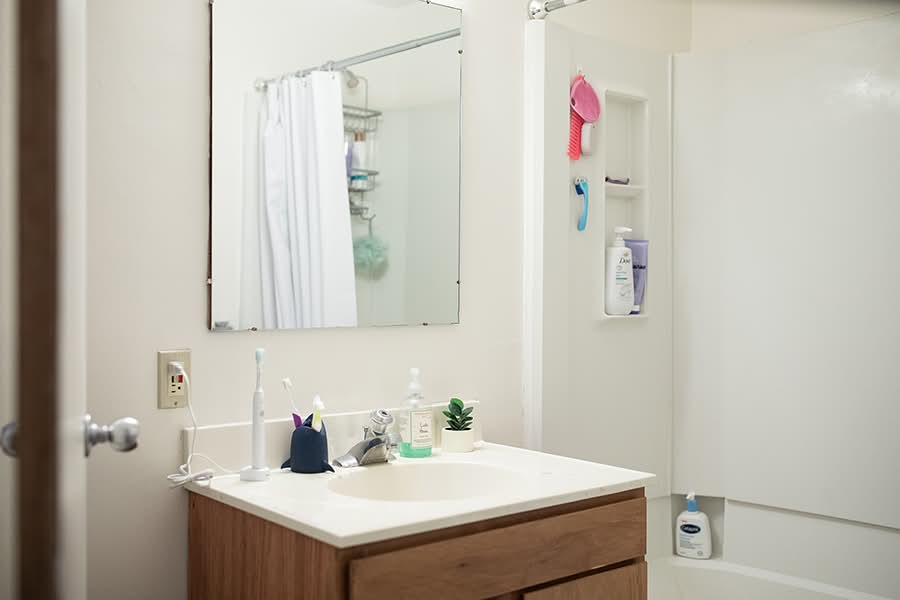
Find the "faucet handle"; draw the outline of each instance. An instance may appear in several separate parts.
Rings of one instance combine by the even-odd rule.
[[[367,434],[380,436],[385,434],[394,421],[394,417],[384,409],[380,409],[373,411],[370,415],[370,427],[366,428]]]

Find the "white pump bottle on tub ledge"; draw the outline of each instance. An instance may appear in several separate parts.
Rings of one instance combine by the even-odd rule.
[[[632,232],[631,228],[619,226],[614,229],[616,236],[614,243],[607,250],[605,297],[605,311],[607,315],[620,316],[628,315],[632,312],[634,305],[634,293],[632,251],[625,244],[623,234]]]
[[[675,536],[677,554],[684,557],[696,559],[710,559],[712,552],[711,534],[708,515],[698,510],[695,495],[693,491],[687,495],[687,510],[680,513],[676,521]]]

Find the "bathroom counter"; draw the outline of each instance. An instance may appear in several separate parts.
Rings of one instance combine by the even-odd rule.
[[[189,491],[215,500],[338,548],[346,548],[599,497],[644,487],[655,475],[611,466],[480,441],[474,452],[462,454],[442,454],[438,448],[430,459],[397,459],[391,463],[339,470],[335,473],[311,474],[296,474],[287,470],[273,471],[267,482],[243,482],[235,475],[216,477],[207,485],[192,483],[187,486]],[[423,470],[428,464],[448,464],[472,465],[473,472],[485,467],[494,467],[510,475],[509,484],[501,477],[489,494],[478,484],[455,499],[425,500],[393,500],[358,497],[341,494],[331,488],[342,485],[338,480],[359,475],[359,470],[402,469],[412,465]]]

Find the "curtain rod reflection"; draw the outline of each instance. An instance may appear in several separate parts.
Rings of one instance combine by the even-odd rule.
[[[351,66],[359,64],[445,40],[461,36],[461,28],[454,29],[390,46],[363,54],[338,61],[330,61],[320,66],[287,73],[275,78],[257,80],[255,85],[256,89],[262,91],[271,83],[276,83],[289,76],[301,77],[311,72],[319,70],[332,71],[339,71]]]

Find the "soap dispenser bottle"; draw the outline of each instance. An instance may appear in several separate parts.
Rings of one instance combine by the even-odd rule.
[[[605,289],[605,312],[609,315],[619,316],[628,315],[632,312],[634,305],[634,294],[632,252],[625,244],[623,235],[633,230],[627,227],[619,226],[614,229],[616,238],[612,246],[607,249]]]
[[[676,551],[679,556],[696,559],[710,559],[712,552],[711,534],[708,516],[698,510],[695,494],[692,490],[686,497],[687,509],[678,516],[675,529]]]
[[[410,379],[407,389],[406,406],[403,414],[400,419],[400,433],[401,437],[400,450],[401,457],[414,458],[419,458],[431,456],[433,443],[433,425],[432,410],[424,404],[424,396],[420,379],[420,370],[412,367],[409,372]]]

